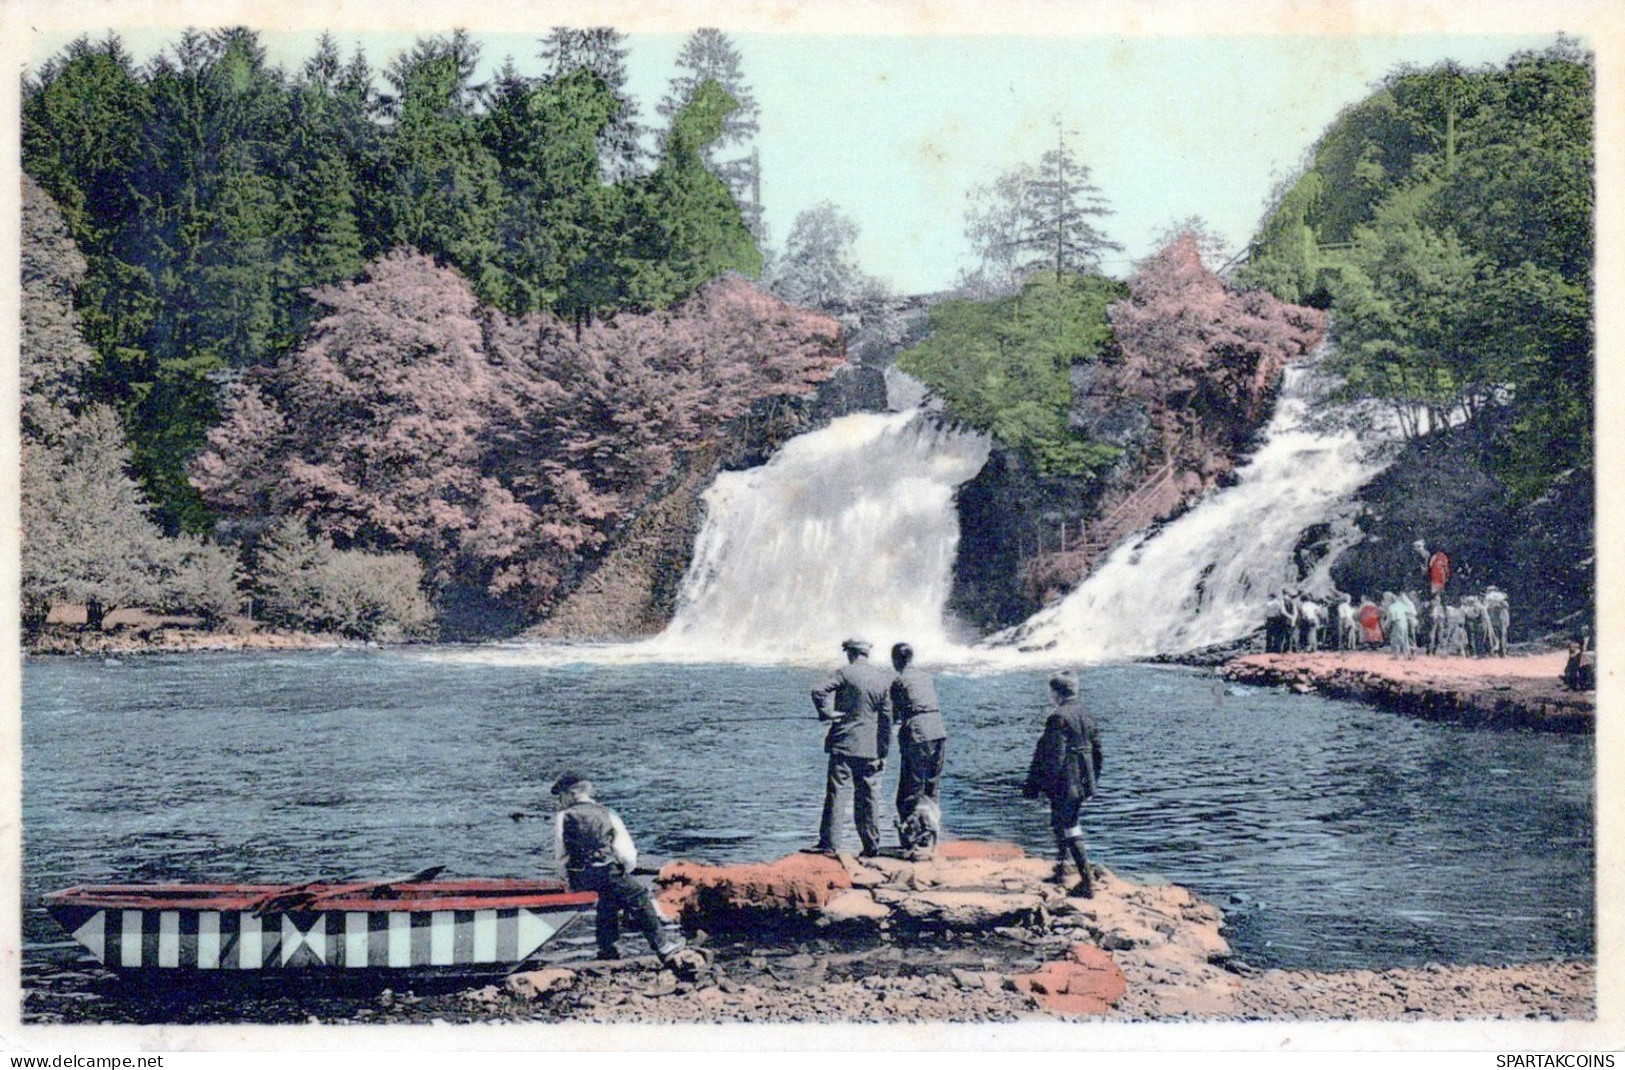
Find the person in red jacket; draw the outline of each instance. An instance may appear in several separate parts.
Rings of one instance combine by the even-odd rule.
[[[1418,539],[1412,546],[1425,558],[1424,574],[1434,597],[1438,598],[1443,592],[1453,575],[1450,559],[1443,550],[1428,551],[1424,540]]]

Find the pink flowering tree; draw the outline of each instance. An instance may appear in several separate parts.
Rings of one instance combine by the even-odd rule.
[[[527,588],[545,604],[546,597],[586,555],[605,546],[613,529],[648,501],[682,455],[707,442],[764,399],[809,394],[841,364],[837,324],[825,316],[790,306],[731,276],[712,283],[672,310],[596,323],[577,338],[556,322],[532,316],[518,332],[523,344],[498,347],[505,354],[502,416],[490,427],[490,469],[502,473],[504,487],[533,512],[537,522],[493,577],[494,591]]]
[[[736,278],[718,280],[672,310],[600,322],[580,333],[541,313],[514,320],[481,306],[459,275],[414,252],[398,252],[373,263],[361,282],[316,291],[324,311],[305,346],[243,385],[191,470],[195,487],[225,516],[259,526],[292,515],[338,546],[418,554],[434,586],[475,586],[533,612],[544,611],[561,588],[608,545],[616,528],[649,501],[683,454],[706,442],[765,398],[809,393],[841,363],[838,326],[826,317],[792,308]]]
[[[1118,386],[1128,395],[1145,401],[1160,429],[1164,453],[1173,456],[1184,441],[1221,435],[1220,429],[1252,425],[1287,363],[1314,348],[1325,332],[1324,314],[1315,309],[1285,304],[1263,291],[1234,292],[1203,266],[1195,236],[1185,232],[1140,266],[1130,283],[1130,298],[1107,309],[1117,349],[1114,372]]]
[[[415,552],[439,576],[455,556],[461,534],[478,526],[485,491],[479,470],[480,442],[494,384],[476,299],[461,277],[417,253],[400,251],[372,263],[361,281],[317,290],[313,296],[324,311],[305,345],[245,383],[192,468],[193,483],[216,510],[238,518],[299,515],[339,545]]]

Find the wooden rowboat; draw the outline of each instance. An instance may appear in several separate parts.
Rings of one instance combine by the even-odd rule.
[[[231,884],[149,884],[78,886],[44,895],[45,910],[102,964],[119,971],[277,971],[322,968],[342,970],[420,970],[439,967],[492,969],[522,963],[597,901],[593,892],[571,892],[558,882],[511,879],[405,880],[289,885]]]

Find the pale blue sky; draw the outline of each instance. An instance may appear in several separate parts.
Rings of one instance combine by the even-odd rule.
[[[1272,188],[1341,109],[1365,96],[1372,84],[1400,63],[1425,65],[1448,58],[1470,65],[1503,61],[1515,51],[1551,44],[1552,34],[1445,36],[869,36],[731,32],[760,106],[763,197],[772,241],[781,243],[797,213],[823,200],[832,200],[861,225],[857,254],[864,268],[905,293],[947,289],[970,258],[961,230],[966,192],[1053,146],[1057,116],[1075,133],[1071,143],[1114,210],[1102,228],[1127,251],[1106,270],[1119,276],[1151,251],[1156,235],[1181,217],[1201,215],[1236,248],[1250,237]],[[685,34],[629,34],[631,90],[651,123]],[[537,43],[553,20],[542,18],[533,33],[476,32],[487,71],[511,54],[525,73],[538,73]],[[335,33],[346,56],[359,45],[376,69],[413,42],[414,33]],[[313,51],[317,31],[262,33],[272,61],[294,69]],[[122,30],[127,45],[139,60],[174,41],[178,31]],[[25,54],[35,64],[59,50],[74,33],[33,31]]]

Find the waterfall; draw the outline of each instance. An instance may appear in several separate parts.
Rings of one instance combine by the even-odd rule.
[[[1023,653],[1086,663],[1188,651],[1241,638],[1262,624],[1264,603],[1272,593],[1289,586],[1322,595],[1330,592],[1329,569],[1337,554],[1360,536],[1350,522],[1354,493],[1389,464],[1392,452],[1384,447],[1396,434],[1370,407],[1327,411],[1317,404],[1331,384],[1311,367],[1288,368],[1274,412],[1255,455],[1237,471],[1234,485],[1211,492],[1173,522],[1120,546],[1072,593],[1019,626],[984,642],[990,653]],[[1303,534],[1318,524],[1329,524],[1334,536],[1322,557],[1303,570],[1295,552]],[[1357,428],[1376,424],[1379,434],[1362,436]]]
[[[908,641],[923,653],[951,646],[943,611],[951,589],[958,536],[955,489],[978,472],[989,454],[986,437],[946,428],[917,410],[890,414],[860,413],[835,420],[827,428],[793,438],[760,468],[721,474],[704,495],[705,517],[672,621],[662,635],[647,645],[650,653],[723,661],[837,660],[841,639],[854,635],[869,639],[879,651],[894,641]]]

